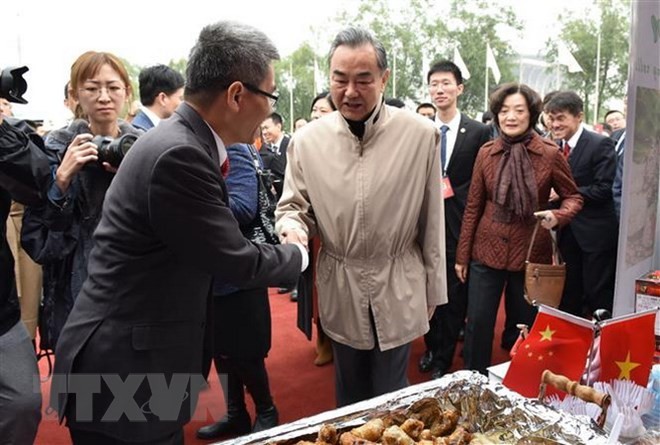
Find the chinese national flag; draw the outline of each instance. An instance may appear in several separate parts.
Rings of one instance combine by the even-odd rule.
[[[613,379],[630,380],[643,387],[647,386],[652,365],[655,348],[654,330],[656,314],[656,309],[615,319],[602,323],[600,339],[600,358],[601,366],[600,381],[609,381]]]
[[[503,383],[508,388],[526,397],[534,397],[538,396],[543,370],[550,370],[556,374],[564,375],[571,380],[579,381],[584,370],[593,338],[593,325],[588,321],[547,306],[541,305],[534,323],[526,339],[522,342],[513,358]],[[553,392],[548,388],[548,393]]]

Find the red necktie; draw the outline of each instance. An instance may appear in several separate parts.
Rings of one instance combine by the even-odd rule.
[[[224,179],[225,178],[226,178],[229,172],[229,160],[227,157],[223,163],[222,162],[221,169],[221,173]]]
[[[571,149],[570,145],[566,142],[563,146],[563,153],[565,158],[568,159]]]

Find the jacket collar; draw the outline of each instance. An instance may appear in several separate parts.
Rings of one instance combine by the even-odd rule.
[[[220,165],[219,155],[217,146],[212,132],[208,125],[195,109],[186,102],[184,100],[174,112],[177,114],[189,125],[204,147],[210,156]]]
[[[368,141],[387,118],[389,113],[385,104],[383,95],[381,94],[379,101],[380,105],[376,107],[369,118],[365,121],[365,130],[361,141],[364,143]],[[339,118],[346,130],[352,133],[348,123],[345,118],[340,114],[342,113],[338,111]]]

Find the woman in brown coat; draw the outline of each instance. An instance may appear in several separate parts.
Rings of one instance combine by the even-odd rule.
[[[525,84],[510,83],[502,86],[492,94],[490,108],[501,136],[482,147],[476,159],[459,241],[455,268],[460,281],[465,282],[469,271],[467,320],[464,351],[465,367],[485,374],[490,365],[495,322],[501,296],[504,290],[508,317],[516,323],[532,324],[537,310],[526,302],[523,297],[524,262],[537,216],[542,219],[542,226],[548,230],[568,224],[582,207],[583,200],[571,175],[569,165],[554,143],[539,136],[533,128],[542,110],[540,96]],[[552,248],[549,233],[543,230],[537,235],[530,261],[550,263]],[[550,194],[557,193],[561,201],[559,209],[547,211]]]

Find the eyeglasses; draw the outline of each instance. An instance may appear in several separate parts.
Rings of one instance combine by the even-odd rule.
[[[264,91],[249,83],[243,82],[243,84],[246,88],[248,90],[256,94],[259,94],[265,96],[268,100],[271,107],[272,108],[274,108],[279,98],[279,96]]]
[[[126,87],[118,85],[108,85],[104,86],[88,86],[78,89],[82,94],[91,99],[96,99],[101,96],[102,90],[106,89],[105,90],[110,97],[115,98],[122,98],[123,94],[126,89]]]

